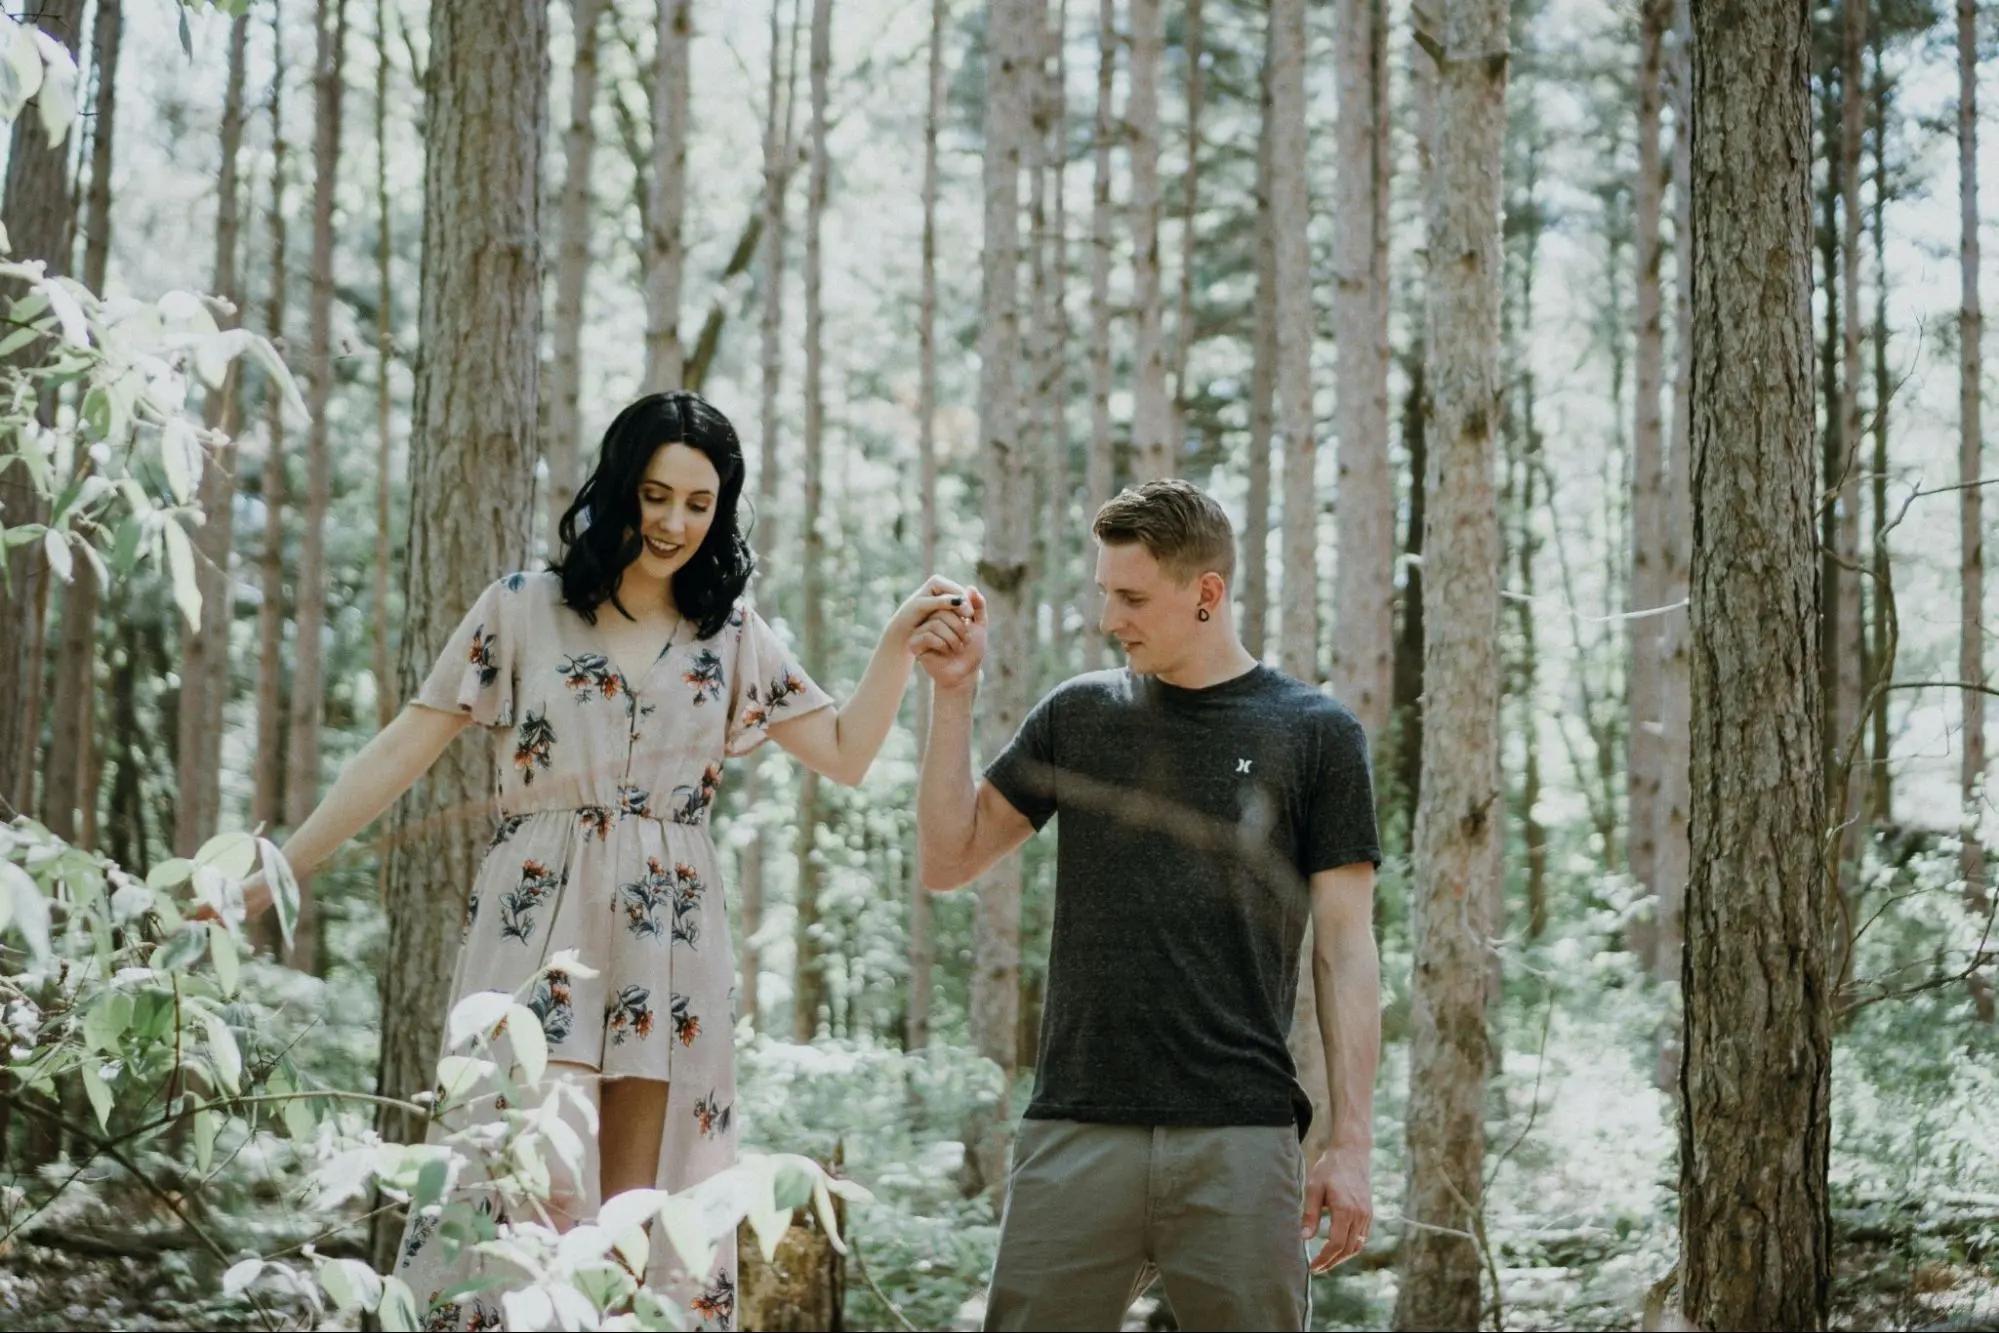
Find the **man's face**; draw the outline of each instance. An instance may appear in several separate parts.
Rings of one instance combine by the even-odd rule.
[[[1145,675],[1169,672],[1187,656],[1198,630],[1199,578],[1179,582],[1173,578],[1141,543],[1099,544],[1095,578],[1102,601],[1099,628],[1125,648],[1131,670]]]

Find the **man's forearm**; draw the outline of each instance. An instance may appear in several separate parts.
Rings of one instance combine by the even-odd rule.
[[[934,690],[929,729],[920,771],[917,800],[920,873],[927,887],[949,887],[961,882],[955,871],[972,840],[977,808],[977,791],[971,768],[971,731],[977,680],[960,687]]]
[[[1330,940],[1314,940],[1313,960],[1317,1015],[1324,1048],[1330,1095],[1331,1146],[1335,1150],[1373,1145],[1372,1105],[1380,1048],[1379,959],[1371,929],[1358,928]]]

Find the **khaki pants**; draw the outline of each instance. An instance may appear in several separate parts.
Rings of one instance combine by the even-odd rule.
[[[1130,1304],[1157,1273],[1180,1328],[1210,1330],[1302,1330],[1308,1318],[1308,1278],[1304,1245],[1299,1237],[1305,1162],[1292,1126],[1152,1126],[1027,1119],[1016,1140],[984,1325],[985,1330],[1117,1330]]]

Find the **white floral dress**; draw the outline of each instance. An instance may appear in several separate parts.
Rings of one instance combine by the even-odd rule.
[[[491,584],[468,612],[413,702],[469,715],[492,732],[499,823],[466,903],[464,938],[451,992],[452,1003],[480,990],[515,991],[555,953],[573,947],[596,976],[549,973],[524,1001],[541,1019],[551,1059],[597,1068],[604,1077],[646,1077],[670,1084],[656,1186],[680,1191],[732,1164],[736,1150],[733,1032],[734,962],[719,866],[707,824],[727,757],[747,754],[764,741],[766,724],[802,716],[834,702],[796,665],[766,621],[740,601],[715,636],[697,640],[691,624],[679,631],[639,679],[628,680],[609,656],[600,631],[562,603],[558,575],[512,574]],[[711,1328],[733,1327],[736,1277],[733,1238],[724,1243],[713,1270],[698,1281],[669,1269],[664,1241],[656,1236],[648,1279]],[[432,1301],[478,1269],[472,1255],[447,1260],[427,1218],[412,1217],[398,1266],[420,1303]],[[489,1292],[433,1308],[431,1327],[491,1327],[498,1323],[498,1298]]]

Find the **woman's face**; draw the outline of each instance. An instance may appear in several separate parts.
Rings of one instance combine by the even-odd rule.
[[[716,469],[704,452],[676,441],[657,448],[639,484],[638,503],[642,547],[637,560],[646,574],[665,581],[681,568],[700,547],[712,523],[721,483]]]

